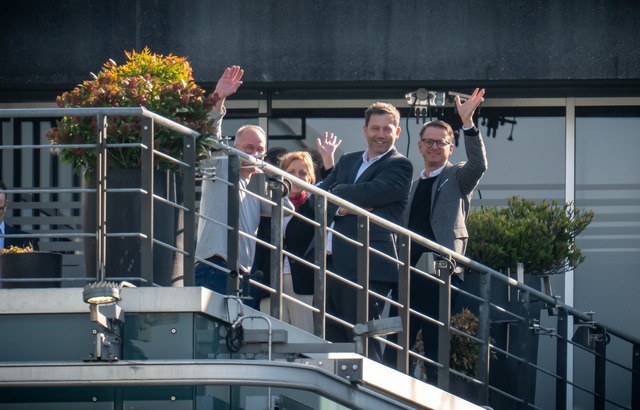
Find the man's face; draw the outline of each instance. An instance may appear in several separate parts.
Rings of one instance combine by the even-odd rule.
[[[8,210],[8,205],[7,198],[5,193],[0,193],[0,222],[2,222],[4,218],[7,208]]]
[[[424,131],[418,143],[419,150],[427,165],[431,168],[436,169],[442,167],[448,160],[453,151],[454,147],[447,134],[445,129],[434,127],[427,127]],[[438,144],[442,145],[443,141],[448,144],[438,148]]]
[[[384,153],[393,147],[400,134],[401,130],[398,126],[393,123],[393,117],[389,114],[375,114],[370,116],[369,123],[364,128],[364,132],[367,142],[369,159]]]
[[[256,130],[249,128],[243,131],[236,139],[234,146],[237,149],[253,156],[262,156],[266,151],[266,139],[263,134]],[[256,167],[250,167],[244,168],[241,170],[246,174],[250,174],[256,171]]]

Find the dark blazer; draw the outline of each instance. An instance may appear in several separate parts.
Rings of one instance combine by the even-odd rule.
[[[308,261],[313,262],[314,252],[313,240],[314,240],[315,229],[313,225],[302,219],[293,215],[286,227],[283,242],[284,249],[293,254]],[[298,294],[302,294],[307,295],[314,294],[314,270],[310,267],[292,258],[289,258],[294,292]],[[313,219],[314,215],[313,198],[309,198],[296,212],[308,218]]]
[[[314,251],[313,243],[315,231],[313,225],[294,215],[288,223],[284,232],[283,249],[313,263]],[[314,270],[293,258],[289,258],[294,291],[298,294],[314,294]],[[271,250],[257,243],[253,272],[262,271],[262,277],[257,279],[269,286],[271,282],[270,265]],[[261,217],[257,238],[271,243],[271,217]],[[314,219],[313,196],[309,198],[296,212],[308,218]],[[260,291],[257,298],[261,299],[269,295],[267,291]]]
[[[369,166],[359,178],[354,182],[358,170],[362,163],[363,151],[346,154],[338,162],[329,176],[321,183],[320,187],[330,191],[334,194],[363,208],[373,208],[370,212],[391,222],[401,224],[403,213],[407,205],[413,170],[411,162],[394,148],[390,152]],[[333,260],[337,273],[351,281],[357,279],[357,248],[334,234],[332,248]],[[370,281],[398,282],[397,265],[377,255],[370,253]],[[369,231],[370,246],[391,256],[397,257],[395,237],[390,231],[371,223]],[[335,230],[350,238],[357,239],[357,215],[336,216],[337,205],[330,203],[328,207],[328,217],[333,219]]]
[[[473,191],[477,186],[488,166],[485,148],[482,137],[476,127],[464,132],[465,147],[468,160],[454,164],[447,162],[442,172],[436,177],[431,196],[431,224],[437,243],[458,253],[464,255],[468,238],[466,223]],[[404,214],[404,226],[408,225],[413,199],[419,180],[413,182],[409,203]]]
[[[5,248],[9,248],[10,246],[25,247],[31,245],[35,250],[39,250],[39,243],[37,238],[9,238],[5,237],[4,246]],[[27,232],[22,231],[12,226],[7,224],[5,220],[5,235],[27,234]]]

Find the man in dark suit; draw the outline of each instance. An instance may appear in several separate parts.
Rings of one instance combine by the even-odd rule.
[[[415,180],[412,185],[409,203],[404,216],[404,224],[410,230],[460,254],[465,254],[468,237],[466,221],[473,192],[488,166],[486,154],[481,134],[472,121],[474,112],[483,100],[485,90],[476,89],[469,99],[463,103],[456,95],[456,107],[463,125],[465,146],[468,161],[453,164],[448,160],[454,149],[453,140],[453,130],[450,125],[443,121],[431,121],[422,126],[418,148],[424,160],[424,168],[419,179]],[[438,284],[414,272],[411,277],[410,302],[412,308],[433,318],[438,319],[439,293]],[[417,333],[421,328],[426,356],[432,359],[437,359],[438,327],[414,316],[410,323],[409,335],[411,345],[415,342]],[[415,266],[424,252],[430,251],[418,243],[411,243],[411,265]],[[462,269],[457,268],[451,283],[458,287],[462,284]],[[435,377],[435,370],[430,368],[427,374],[431,380]],[[452,295],[452,307],[456,296]]]
[[[6,249],[12,246],[23,247],[30,245],[36,250],[38,250],[38,240],[34,238],[24,238],[6,237],[6,236],[26,234],[26,232],[24,232],[7,224],[4,219],[7,212],[9,203],[6,192],[4,192],[7,188],[5,184],[0,180],[0,249]]]
[[[392,104],[376,102],[365,111],[364,137],[367,143],[367,150],[347,154],[343,156],[320,186],[336,195],[394,223],[400,224],[408,199],[413,169],[411,162],[396,150],[395,145],[401,131],[399,126],[400,114]],[[357,313],[356,301],[357,289],[332,278],[327,279],[327,312],[355,325]],[[369,286],[372,291],[384,296],[397,297],[398,269],[396,264],[380,256],[369,252]],[[332,258],[336,273],[348,280],[356,282],[359,267],[357,263],[357,247],[337,235],[333,235],[332,245]],[[335,230],[348,238],[357,239],[357,216],[334,204],[329,204],[327,213],[333,220]],[[370,247],[393,257],[397,257],[395,237],[390,231],[372,223],[369,230]],[[326,338],[334,342],[352,342],[354,334],[352,330],[329,319],[326,329]],[[381,318],[384,302],[370,295],[369,320]],[[383,362],[379,343],[370,343],[369,355],[372,359]]]

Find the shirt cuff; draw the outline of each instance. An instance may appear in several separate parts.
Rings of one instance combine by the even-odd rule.
[[[475,123],[472,127],[468,128],[463,128],[464,135],[469,136],[475,136],[479,135],[479,131],[475,125]]]

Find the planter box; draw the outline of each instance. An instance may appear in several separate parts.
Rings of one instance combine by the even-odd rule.
[[[46,252],[34,252],[32,253],[12,253],[0,254],[0,278],[5,279],[57,279],[61,278],[62,270],[62,254]],[[61,281],[24,281],[22,282],[0,282],[1,288],[37,288],[60,287]]]

